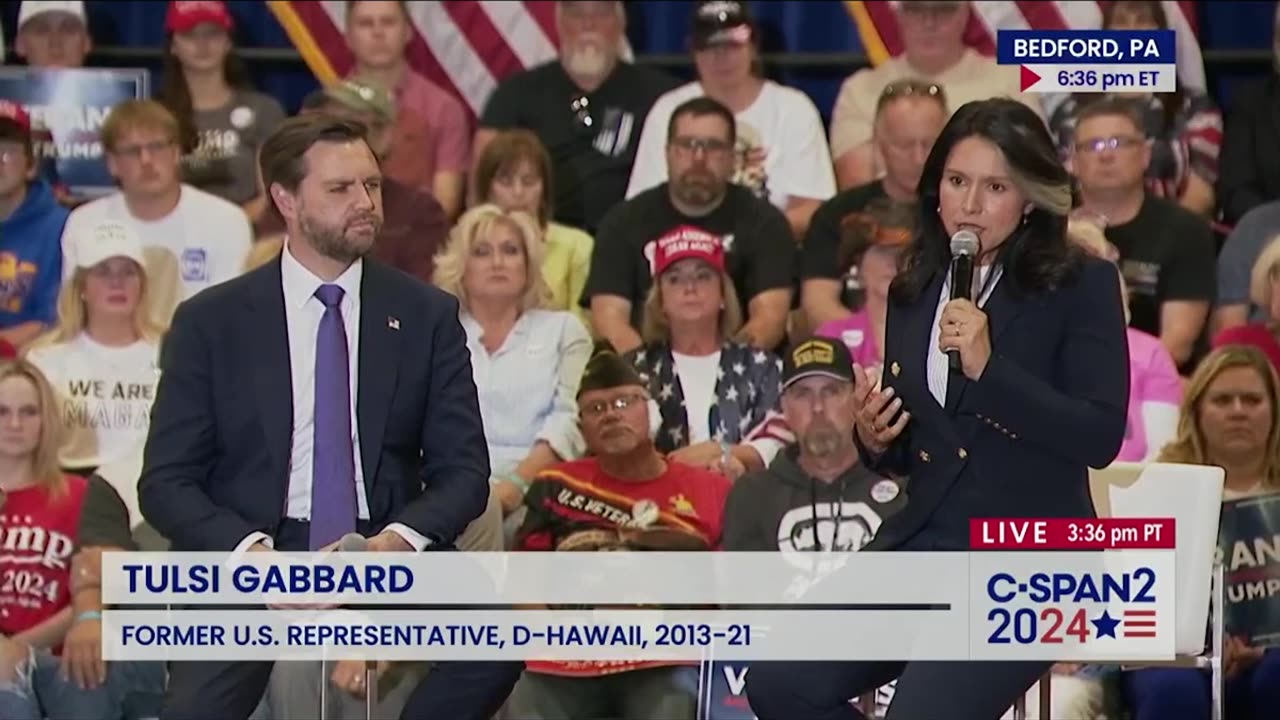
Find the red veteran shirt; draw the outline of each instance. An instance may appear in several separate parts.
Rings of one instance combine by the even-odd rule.
[[[524,500],[528,512],[515,541],[519,550],[538,551],[591,549],[610,542],[606,530],[638,530],[661,531],[617,542],[639,542],[643,545],[632,549],[671,550],[719,550],[725,502],[732,483],[724,475],[670,461],[666,473],[652,480],[641,482],[619,480],[603,472],[594,457],[560,464],[537,475]],[[595,676],[652,667],[682,664],[670,661],[530,661],[526,665],[531,672],[570,676]]]

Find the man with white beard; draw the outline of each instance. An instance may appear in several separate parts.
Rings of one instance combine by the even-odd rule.
[[[607,209],[624,199],[641,129],[656,98],[680,84],[674,78],[651,68],[639,67],[621,60],[625,40],[626,18],[622,2],[597,0],[557,1],[556,21],[560,42],[560,58],[509,77],[496,88],[482,112],[473,144],[473,158],[479,158],[498,131],[522,127],[535,133],[547,149],[553,162],[554,220],[594,233]]]

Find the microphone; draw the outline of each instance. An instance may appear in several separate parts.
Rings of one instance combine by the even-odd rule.
[[[356,533],[348,533],[341,537],[335,550],[337,552],[363,552],[368,551],[368,539],[365,537]]]
[[[979,238],[972,232],[967,230],[959,230],[950,239],[951,263],[951,287],[950,300],[963,299],[972,300],[972,288],[974,269],[974,261],[980,246]],[[962,369],[960,354],[955,348],[947,350],[949,366],[952,371],[958,371]]]

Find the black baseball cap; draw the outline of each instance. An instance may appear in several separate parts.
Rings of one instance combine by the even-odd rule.
[[[799,380],[814,376],[822,376],[854,383],[853,359],[847,347],[841,341],[823,337],[811,337],[800,342],[787,351],[783,359],[783,372],[782,379],[784,389]]]
[[[745,44],[751,41],[754,36],[754,23],[745,3],[734,0],[706,0],[698,3],[694,11],[691,34],[691,43],[695,49],[704,49],[718,45],[733,44]]]

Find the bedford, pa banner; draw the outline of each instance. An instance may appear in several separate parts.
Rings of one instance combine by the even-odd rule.
[[[0,97],[23,105],[31,117],[37,159],[41,166],[41,175],[56,184],[64,185],[76,196],[92,196],[104,194],[116,189],[107,170],[99,135],[103,121],[114,106],[125,100],[149,98],[149,72],[144,69],[75,69],[41,70],[22,67],[0,67]]]

